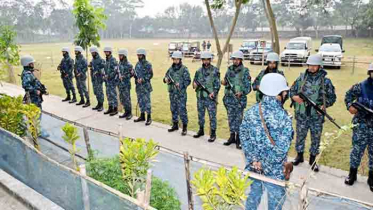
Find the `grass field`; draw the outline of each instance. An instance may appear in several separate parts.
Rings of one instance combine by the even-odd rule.
[[[133,65],[137,59],[135,54],[136,48],[143,47],[148,50],[148,54],[147,59],[153,64],[154,76],[152,81],[153,89],[152,97],[153,119],[158,122],[169,124],[171,119],[167,89],[162,80],[166,71],[171,64],[171,60],[167,57],[167,45],[170,40],[142,39],[135,39],[131,40],[109,40],[101,42],[102,47],[108,45],[114,47],[115,51],[115,57],[118,48],[127,48],[129,51],[129,59]],[[62,57],[60,51],[62,47],[67,46],[74,48],[70,43],[49,43],[45,44],[30,44],[21,46],[21,54],[32,54],[38,62],[42,64],[42,82],[47,86],[50,93],[59,96],[65,97],[65,92],[61,81],[59,72],[56,69]],[[341,70],[333,69],[328,70],[328,75],[332,80],[336,88],[337,97],[337,102],[332,108],[328,109],[329,114],[335,117],[338,123],[342,124],[348,124],[352,117],[347,111],[344,104],[344,96],[346,91],[354,84],[366,78],[366,71],[368,64],[356,64],[354,74],[352,74],[352,64],[346,63]],[[345,135],[327,149],[322,160],[323,164],[341,169],[348,170],[349,166],[349,153],[351,145],[351,134]],[[346,39],[344,42],[344,48],[346,49],[345,60],[352,60],[352,56],[356,56],[358,61],[373,62],[373,41],[365,39]],[[226,111],[221,100],[223,96],[223,90],[219,96],[218,115],[218,136],[222,138],[227,138],[229,134]],[[188,99],[189,129],[196,131],[198,128],[197,119],[196,98],[195,93],[191,87],[188,90]],[[306,67],[282,67],[290,85]],[[192,62],[191,59],[184,59],[184,64],[188,67],[192,77],[201,64],[200,62]],[[260,65],[251,65],[245,60],[245,64],[250,70],[251,76],[255,78],[263,67]],[[255,93],[250,93],[248,97],[248,107],[255,103]],[[324,132],[332,131],[336,129],[330,122],[326,122]],[[235,51],[240,45],[242,40],[236,39],[232,41]],[[221,70],[222,76],[226,72],[227,66],[227,59],[225,59],[222,66]],[[132,103],[135,110],[136,98],[134,88],[132,90]],[[314,40],[313,47],[317,49],[320,44],[320,40]],[[92,104],[96,106],[96,101],[91,87],[91,92]],[[290,155],[295,157],[294,140]],[[281,40],[282,49],[285,45],[287,40]],[[368,165],[366,156],[363,161],[364,166]],[[289,101],[285,106],[289,111],[293,112],[289,107]],[[362,167],[362,173],[367,173],[366,167]],[[21,73],[21,68],[17,67],[17,73]],[[307,142],[307,151],[309,144],[309,139]],[[206,129],[208,132],[208,119]]]

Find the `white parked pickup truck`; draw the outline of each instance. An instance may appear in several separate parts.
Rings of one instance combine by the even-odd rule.
[[[324,44],[319,48],[318,53],[319,54],[322,56],[323,60],[323,66],[326,66],[337,67],[339,70],[341,67],[343,55],[343,51],[340,46],[339,44],[332,44],[326,43],[328,44]]]
[[[290,40],[285,48],[285,49],[281,54],[281,62],[283,66],[288,64],[289,62],[292,63],[302,64],[306,62],[309,55],[310,55],[312,47],[312,38],[310,37],[298,37]]]

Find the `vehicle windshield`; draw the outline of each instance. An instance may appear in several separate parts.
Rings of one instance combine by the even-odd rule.
[[[176,49],[176,44],[174,43],[170,43],[169,45],[169,49]]]
[[[264,49],[271,49],[272,47],[272,43],[267,42],[265,47],[264,48]],[[262,46],[258,46],[258,49],[263,49],[263,48]]]
[[[287,48],[285,49],[294,50],[304,50],[306,46],[305,47],[305,43],[288,43]]]
[[[256,42],[254,41],[250,41],[248,42],[243,42],[243,46],[242,44],[243,47],[254,48],[256,47]]]
[[[319,50],[319,51],[326,52],[341,52],[341,49],[339,45],[322,45]]]

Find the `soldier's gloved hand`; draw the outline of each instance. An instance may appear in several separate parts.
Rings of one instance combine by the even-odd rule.
[[[78,77],[82,74],[78,73],[77,76]]]
[[[134,76],[135,76],[135,74],[134,70],[131,70],[131,75]]]
[[[212,93],[209,95],[210,99],[214,99],[214,93]]]
[[[227,86],[226,85],[227,82],[224,80],[222,80],[221,83],[223,86]]]
[[[234,95],[238,98],[241,98],[242,94],[242,92],[239,92]]]
[[[196,89],[197,87],[197,85],[194,81],[193,83],[193,89]]]
[[[302,104],[303,103],[303,99],[297,95],[295,96],[293,96],[292,99],[299,104]]]
[[[349,112],[353,115],[355,115],[358,111],[354,106],[350,106],[349,108]]]
[[[168,78],[166,78],[168,77],[164,78],[165,83],[168,84],[170,83],[168,82],[170,82]]]
[[[180,84],[178,83],[176,83],[175,86],[179,89],[180,88]]]

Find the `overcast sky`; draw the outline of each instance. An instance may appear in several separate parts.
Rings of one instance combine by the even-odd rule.
[[[144,4],[144,7],[140,9],[137,10],[140,17],[148,16],[152,16],[154,17],[157,13],[161,13],[162,12],[167,8],[171,6],[179,5],[186,2],[192,5],[203,5],[203,0],[143,0]]]

